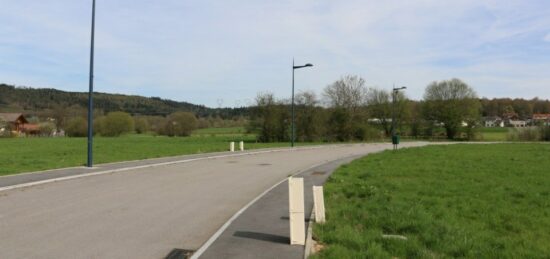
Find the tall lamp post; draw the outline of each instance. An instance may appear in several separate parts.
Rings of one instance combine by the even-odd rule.
[[[88,145],[87,167],[93,167],[93,83],[94,61],[94,45],[95,23],[95,0],[93,0],[92,5],[92,13],[91,36],[90,62],[89,80],[88,109]]]
[[[291,121],[292,119],[291,126],[291,147],[294,147],[295,135],[295,114],[294,95],[294,88],[295,90],[294,83],[294,71],[297,69],[307,67],[312,67],[313,65],[309,63],[306,64],[301,66],[296,66],[294,63],[294,58],[293,60],[292,79],[292,92],[291,111]]]
[[[394,146],[394,150],[397,149],[397,145],[399,144],[399,138],[396,133],[396,106],[396,101],[399,90],[403,90],[407,88],[404,86],[397,88],[394,86],[392,90],[392,128],[391,132],[392,138],[392,143]]]

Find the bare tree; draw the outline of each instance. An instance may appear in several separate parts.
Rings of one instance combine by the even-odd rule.
[[[365,80],[362,78],[357,76],[347,75],[327,86],[324,91],[324,96],[326,99],[329,106],[336,108],[344,108],[349,110],[354,111],[365,104],[365,98],[367,93],[367,89],[365,85]]]
[[[365,105],[367,90],[365,86],[365,80],[357,76],[348,75],[343,77],[339,80],[327,86],[324,91],[324,96],[328,104],[332,109],[331,115],[328,121],[329,126],[328,131],[332,139],[337,139],[343,141],[351,140],[359,135],[363,135],[366,117]]]
[[[398,122],[402,122],[403,118],[406,114],[407,99],[406,95],[402,92],[398,92],[395,97],[395,106],[394,108],[392,93],[383,89],[373,88],[368,91],[367,98],[367,102],[369,110],[369,115],[373,118],[377,119],[384,130],[386,135],[389,135],[391,132],[392,123],[391,123],[393,113],[394,111]]]

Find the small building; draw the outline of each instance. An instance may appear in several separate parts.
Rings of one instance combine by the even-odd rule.
[[[533,114],[532,119],[532,124],[537,125],[542,125],[549,126],[550,124],[550,114]]]
[[[505,125],[505,124],[503,119],[497,116],[492,116],[494,117],[488,117],[484,118],[484,123],[485,127],[504,127]]]
[[[28,124],[28,122],[24,116],[20,113],[0,113],[0,125],[4,125],[2,128],[7,131],[6,127],[10,129],[13,132],[18,134],[23,132],[24,126],[26,124]]]
[[[522,128],[527,126],[527,122],[523,120],[510,120],[509,119],[508,124],[510,127],[518,128]]]

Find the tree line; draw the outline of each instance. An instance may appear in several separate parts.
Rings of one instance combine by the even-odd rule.
[[[311,91],[300,92],[296,97],[295,104],[296,141],[344,141],[380,139],[389,136],[394,128],[398,134],[419,138],[444,137],[450,139],[474,139],[479,136],[478,131],[482,116],[500,115],[511,110],[518,111],[521,117],[529,117],[534,113],[544,113],[550,110],[550,102],[534,99],[530,101],[519,99],[512,100],[506,99],[480,99],[474,89],[460,79],[454,79],[431,82],[426,88],[422,101],[409,100],[403,91],[395,92],[390,90],[366,87],[365,80],[359,76],[348,75],[326,86],[320,96]],[[280,141],[289,141],[291,136],[291,126],[290,99],[278,99],[271,93],[259,93],[256,99],[256,105],[251,108],[248,131],[258,133],[258,140],[267,142]]]

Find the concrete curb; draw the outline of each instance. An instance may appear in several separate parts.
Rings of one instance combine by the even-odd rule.
[[[304,249],[304,257],[302,258],[306,259],[310,256],[312,251],[314,242],[313,243],[312,234],[312,227],[315,222],[314,221],[315,215],[315,211],[313,208],[309,218],[308,226],[306,234],[306,239]]]

